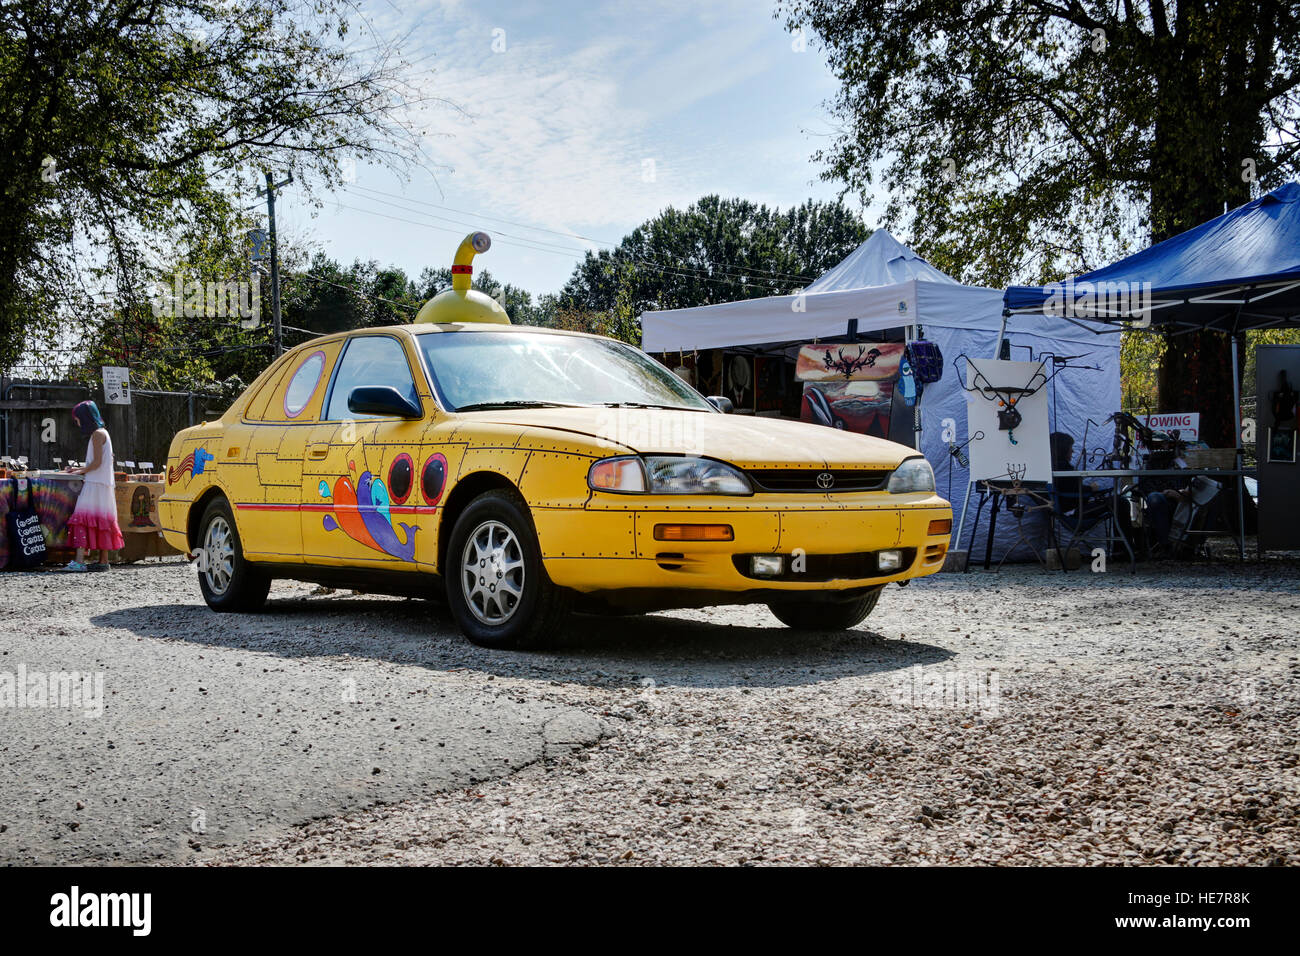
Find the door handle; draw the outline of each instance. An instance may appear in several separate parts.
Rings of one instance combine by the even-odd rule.
[[[329,446],[327,443],[317,443],[310,446],[307,453],[309,459],[316,460],[322,460],[326,458],[328,454]]]

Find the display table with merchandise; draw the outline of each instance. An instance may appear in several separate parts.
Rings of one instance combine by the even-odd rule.
[[[160,476],[132,476],[118,479],[115,485],[118,521],[125,542],[124,547],[113,555],[113,563],[130,563],[146,557],[162,557],[180,553],[162,539],[158,517],[157,500],[164,487]],[[66,563],[71,552],[66,525],[73,511],[83,482],[80,476],[62,472],[38,472],[24,475],[30,483],[32,505],[40,519],[51,563]],[[14,483],[7,478],[0,480],[0,527],[13,502]],[[9,568],[9,542],[6,535],[0,533],[0,569]]]
[[[1109,480],[1110,484],[1103,492],[1110,495],[1116,528],[1126,548],[1132,548],[1119,526],[1118,517],[1122,499],[1133,487],[1141,488],[1142,480],[1159,479],[1175,479],[1188,482],[1194,477],[1200,476],[1226,484],[1230,481],[1239,481],[1256,477],[1255,469],[1231,468],[1191,468],[1162,469],[1094,469],[1053,471],[1054,478]],[[1244,561],[1246,549],[1245,518],[1240,493],[1229,493],[1236,497],[1236,526],[1229,526],[1228,533],[1237,543],[1239,557]],[[1190,531],[1194,535],[1206,535],[1220,532],[1216,529],[1212,531]]]

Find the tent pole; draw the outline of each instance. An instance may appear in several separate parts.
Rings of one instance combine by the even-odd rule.
[[[1004,309],[1002,315],[1001,323],[993,356],[994,359],[998,359],[1001,355],[1002,343],[1005,336],[1009,311]]]
[[[950,550],[960,550],[961,546],[962,536],[968,508],[971,489],[973,483],[968,475],[967,486],[956,535],[952,540],[955,544],[950,543]]]
[[[1235,459],[1237,494],[1239,558],[1244,562],[1245,547],[1244,504],[1244,457],[1242,445],[1241,398],[1240,394],[1241,386],[1238,368],[1238,332],[1234,329],[1231,338],[1231,356],[1233,391],[1233,410]]]
[[[922,430],[921,409],[921,401],[924,396],[918,396],[918,400],[913,409],[913,421],[912,425],[913,437],[912,447],[917,450],[921,449],[919,436]],[[905,328],[905,348],[919,337],[919,326],[913,325]],[[914,375],[917,370],[913,369]]]

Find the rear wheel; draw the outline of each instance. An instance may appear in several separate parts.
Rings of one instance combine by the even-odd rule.
[[[550,581],[542,562],[540,547],[527,505],[516,493],[495,489],[479,496],[461,513],[453,529],[446,556],[447,597],[453,613],[466,636],[475,643],[487,647],[539,648],[545,646],[555,634],[571,606],[567,595]]]
[[[199,584],[205,601],[211,609],[220,612],[255,612],[265,604],[271,582],[270,578],[245,559],[230,505],[224,498],[217,498],[210,503],[205,510],[199,526]]]
[[[794,629],[808,631],[850,629],[863,621],[874,610],[882,590],[878,588],[858,598],[846,601],[825,598],[795,600],[768,604],[769,610],[784,624]]]

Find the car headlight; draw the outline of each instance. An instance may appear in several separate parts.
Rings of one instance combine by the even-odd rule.
[[[648,457],[644,459],[650,493],[663,494],[712,494],[745,495],[752,494],[752,489],[746,477],[738,470],[722,462],[705,458],[683,457]]]
[[[631,456],[599,460],[589,468],[588,483],[593,490],[623,493],[751,495],[753,489],[743,474],[735,468],[717,460],[693,457],[657,456],[638,458]]]
[[[936,487],[932,468],[926,459],[918,457],[906,460],[895,469],[889,480],[887,488],[888,492],[897,494],[913,492],[934,492]]]

